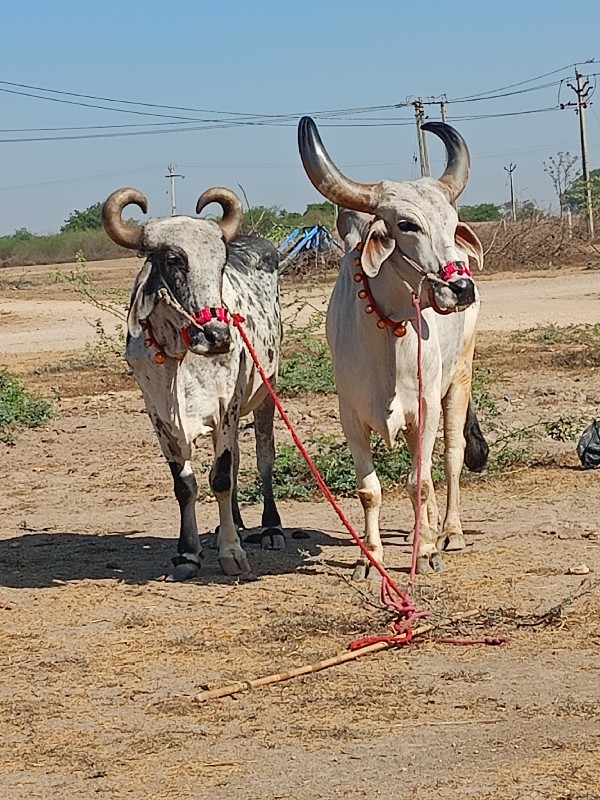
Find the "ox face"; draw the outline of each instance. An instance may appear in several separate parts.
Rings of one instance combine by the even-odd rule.
[[[170,219],[152,220],[145,226],[144,245],[151,268],[151,285],[166,288],[170,296],[187,314],[195,319],[197,323],[181,324],[181,330],[184,343],[190,351],[200,355],[218,355],[229,351],[231,344],[230,327],[218,310],[222,307],[222,275],[226,260],[225,245],[219,228],[215,223],[184,217],[175,217]]]
[[[369,277],[375,277],[386,258],[406,281],[415,284],[420,278],[419,272],[432,276],[428,282],[434,305],[444,311],[463,310],[476,301],[475,286],[468,268],[468,255],[473,256],[480,264],[482,260],[481,247],[477,238],[468,227],[459,222],[456,210],[448,200],[448,195],[436,180],[424,179],[420,181],[402,183],[382,182],[382,199],[365,244],[362,261],[364,270]]]
[[[205,191],[198,200],[195,211],[198,215],[208,204],[217,203],[223,208],[223,217],[218,223],[183,216],[151,220],[141,227],[122,221],[122,212],[127,205],[134,204],[147,213],[147,199],[137,189],[125,188],[113,192],[103,206],[102,219],[106,232],[117,244],[137,251],[146,256],[146,262],[135,283],[128,318],[129,334],[136,337],[149,328],[153,329],[147,341],[159,346],[163,354],[179,358],[188,350],[200,355],[212,356],[228,352],[232,344],[227,312],[222,306],[222,281],[226,258],[226,245],[240,233],[243,220],[243,209],[240,199],[230,190],[220,186]],[[153,314],[151,324],[148,318],[166,293],[166,301],[159,314]]]

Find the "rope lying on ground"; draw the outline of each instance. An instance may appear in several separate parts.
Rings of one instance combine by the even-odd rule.
[[[283,682],[301,676],[310,674],[357,659],[363,656],[401,646],[404,642],[396,641],[397,637],[390,637],[380,641],[349,651],[344,652],[330,658],[283,672],[276,673],[260,678],[237,682],[220,688],[203,691],[194,697],[195,702],[204,702],[273,684]],[[446,624],[478,615],[479,610],[473,610],[456,615],[437,624],[429,623],[418,627],[412,631],[412,638],[420,636]],[[466,644],[500,644],[501,642],[492,642],[481,640],[473,642],[466,642]],[[459,644],[462,642],[448,640],[448,643]]]

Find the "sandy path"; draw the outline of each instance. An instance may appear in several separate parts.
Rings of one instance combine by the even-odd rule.
[[[600,274],[587,271],[577,273],[511,278],[501,277],[482,280],[480,284],[482,303],[479,327],[482,331],[509,331],[551,324],[563,325],[584,323],[593,324],[599,320]],[[55,352],[81,349],[94,338],[94,326],[98,319],[108,333],[113,333],[119,323],[111,314],[103,312],[80,300],[33,300],[8,297],[0,299],[0,353]],[[325,310],[331,286],[316,286],[308,295],[308,303],[299,314],[294,300],[298,290],[283,287],[284,319],[297,325],[305,324],[314,310]]]

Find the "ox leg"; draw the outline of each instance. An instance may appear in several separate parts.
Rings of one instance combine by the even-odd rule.
[[[411,500],[416,520],[416,513],[420,510],[421,523],[418,547],[417,568],[417,574],[430,574],[434,572],[442,572],[444,568],[443,561],[436,545],[437,535],[436,529],[437,519],[437,506],[431,474],[432,458],[439,418],[439,405],[435,408],[429,407],[425,400],[424,409],[422,450],[421,485],[421,496],[417,497],[417,450],[418,438],[416,421],[404,434],[410,451],[412,466],[411,472],[407,484],[407,490]]]
[[[233,467],[237,433],[238,419],[233,408],[230,408],[230,422],[228,426],[220,428],[215,437],[215,457],[210,474],[210,485],[219,505],[219,524],[217,541],[218,551],[218,558],[221,568],[225,575],[238,576],[251,580],[250,566],[245,552],[241,544],[234,520],[232,500],[234,483],[234,471]]]
[[[437,543],[438,549],[444,549],[448,551],[459,551],[466,547],[459,514],[460,494],[460,475],[463,467],[465,447],[464,428],[471,390],[471,370],[466,363],[457,373],[442,403],[444,418],[444,436],[445,446],[444,461],[447,486],[447,507],[441,534]]]
[[[381,541],[379,526],[379,518],[381,506],[381,486],[374,467],[372,456],[370,440],[370,428],[361,423],[354,415],[345,415],[340,408],[340,414],[342,425],[354,463],[357,481],[357,491],[363,509],[365,530],[364,541],[367,548],[378,563],[383,564],[383,549]],[[353,580],[368,579],[371,565],[366,556],[361,554],[357,561],[353,574]]]
[[[236,437],[233,459],[233,479],[232,502],[232,510],[235,526],[240,530],[245,530],[245,527],[239,506],[237,491],[238,481],[238,475],[240,458],[239,449],[239,443]]]
[[[260,473],[263,493],[263,511],[261,525],[261,547],[266,550],[280,550],[285,548],[285,538],[281,526],[281,519],[277,509],[273,492],[273,471],[275,460],[275,450],[273,428],[273,423],[275,406],[271,396],[269,394],[254,412],[257,464]]]
[[[198,533],[195,509],[195,504],[197,493],[197,483],[189,460],[181,464],[170,460],[169,465],[173,477],[174,487],[174,493],[180,507],[180,533],[178,545],[178,556],[172,560],[176,569],[167,577],[167,581],[183,581],[194,577],[198,574],[200,566],[201,550]]]

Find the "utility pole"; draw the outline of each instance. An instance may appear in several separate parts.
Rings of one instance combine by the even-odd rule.
[[[579,117],[582,170],[582,175],[584,186],[586,213],[588,221],[588,231],[591,240],[594,236],[594,225],[591,192],[589,177],[587,153],[587,136],[585,114],[585,110],[588,106],[588,101],[593,89],[588,79],[579,72],[575,65],[575,78],[576,86],[571,83],[566,84],[577,94],[577,104],[571,103],[561,104],[561,109],[569,107],[577,106],[576,111]]]
[[[510,182],[510,193],[511,215],[512,222],[516,222],[516,206],[514,190],[513,172],[516,170],[516,164],[511,163],[508,167],[504,167],[504,170],[509,174]]]
[[[446,108],[446,99],[444,99],[440,101],[440,103],[441,121],[445,124],[447,123]]]
[[[173,164],[169,164],[167,168],[169,173],[165,177],[170,179],[171,210],[171,216],[175,216],[177,213],[176,206],[176,202],[175,179],[180,178],[184,179],[185,176],[181,174],[175,172],[176,168]]]
[[[420,128],[425,121],[424,106],[422,98],[418,98],[412,103],[415,109],[415,114],[417,129],[421,170],[421,177],[430,177],[431,174],[430,169],[428,151],[425,132]]]

